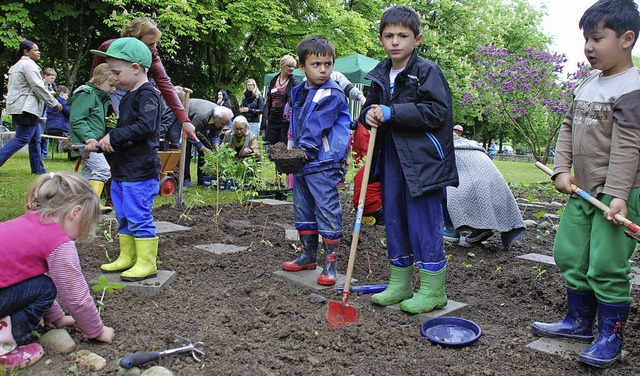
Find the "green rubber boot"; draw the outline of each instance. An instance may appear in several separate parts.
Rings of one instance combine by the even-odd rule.
[[[404,268],[391,265],[391,274],[388,287],[382,292],[371,295],[371,301],[376,304],[384,306],[392,305],[410,298],[413,296],[413,286],[412,282],[413,270],[413,266]]]
[[[445,284],[446,268],[443,268],[436,272],[432,272],[420,269],[420,288],[413,298],[403,301],[400,305],[400,309],[406,312],[417,314],[429,312],[435,309],[442,308],[446,306],[448,302],[444,286]]]
[[[122,273],[120,277],[121,281],[133,282],[155,277],[157,274],[157,265],[158,237],[152,238],[135,238],[135,243],[137,258],[135,265],[130,269]]]
[[[100,269],[104,272],[109,273],[122,272],[127,270],[134,266],[136,262],[136,247],[134,237],[130,235],[120,234],[119,235],[120,253],[117,259],[113,262],[101,265]]]

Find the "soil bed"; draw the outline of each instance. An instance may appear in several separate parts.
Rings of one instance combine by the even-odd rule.
[[[370,303],[368,294],[353,294],[348,301],[358,309],[358,322],[335,330],[327,328],[328,305],[326,300],[304,289],[294,287],[273,276],[282,262],[295,257],[294,242],[285,240],[285,228],[293,228],[293,206],[258,206],[250,210],[240,205],[223,206],[216,222],[214,206],[192,208],[188,219],[181,218],[184,209],[165,206],[153,211],[157,220],[168,221],[191,227],[191,231],[161,235],[159,248],[160,268],[178,272],[175,282],[156,296],[146,298],[122,289],[105,297],[104,322],[115,329],[115,343],[108,345],[88,340],[79,333],[73,334],[79,348],[98,353],[111,365],[127,353],[174,348],[174,333],[205,344],[206,358],[199,364],[186,354],[173,355],[148,364],[143,369],[158,364],[168,368],[176,375],[530,375],[595,375],[599,372],[574,360],[525,351],[524,346],[537,338],[529,329],[533,321],[556,321],[564,315],[566,304],[564,283],[555,266],[535,263],[515,258],[526,253],[552,254],[553,233],[531,227],[509,252],[502,249],[497,235],[481,247],[468,248],[448,243],[446,253],[450,255],[446,285],[449,299],[469,304],[469,310],[463,316],[481,325],[483,335],[478,342],[465,348],[455,349],[431,345],[420,333],[418,320],[409,314],[384,312]],[[384,244],[384,228],[362,226],[354,275],[358,285],[386,283],[389,271]],[[637,306],[640,295],[638,287],[633,286],[634,301],[625,332],[625,349],[630,356],[613,366],[611,375],[637,375],[640,343],[640,317]],[[112,258],[117,255],[117,242],[108,243],[101,237],[92,245],[79,248],[82,266],[88,280],[97,280],[100,264],[106,262],[105,249]],[[43,360],[28,370],[35,375],[74,374],[66,357],[47,351]],[[338,261],[339,272],[345,275],[354,216],[346,191],[343,196],[345,235]],[[222,243],[249,247],[246,252],[217,255],[198,250],[194,245]],[[340,300],[340,293],[328,288],[319,294],[329,300]],[[77,369],[76,374],[89,375],[115,374],[114,366],[97,373]],[[539,209],[527,209],[524,219],[534,219]],[[547,212],[554,213],[558,208],[548,207]]]

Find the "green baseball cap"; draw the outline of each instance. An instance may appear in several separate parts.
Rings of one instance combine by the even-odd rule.
[[[148,47],[141,41],[136,38],[128,37],[122,37],[114,40],[109,46],[106,52],[98,50],[90,50],[90,52],[99,56],[118,59],[138,64],[146,68],[150,67],[152,60],[152,56]]]

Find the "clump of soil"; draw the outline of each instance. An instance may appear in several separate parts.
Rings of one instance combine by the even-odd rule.
[[[300,172],[306,158],[305,153],[303,149],[288,149],[284,143],[279,142],[274,145],[269,147],[268,158],[273,161],[276,166],[277,171],[280,173],[295,173]]]

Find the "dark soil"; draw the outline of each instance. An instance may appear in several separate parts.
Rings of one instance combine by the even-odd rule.
[[[258,206],[250,210],[238,204],[222,207],[216,222],[215,207],[196,207],[183,219],[184,209],[165,206],[154,211],[155,219],[190,226],[192,231],[160,235],[160,268],[178,272],[175,282],[153,298],[136,295],[125,289],[106,296],[104,322],[115,329],[115,341],[109,345],[88,340],[79,333],[72,334],[79,347],[100,354],[111,364],[127,353],[174,348],[174,334],[205,342],[207,357],[201,364],[186,354],[173,355],[148,364],[144,368],[157,364],[167,367],[177,375],[531,375],[597,375],[598,371],[574,360],[525,351],[524,346],[536,339],[530,328],[533,321],[556,321],[564,315],[566,307],[564,283],[556,268],[519,259],[514,256],[532,252],[552,255],[553,234],[530,227],[511,251],[504,251],[496,235],[482,247],[467,248],[447,244],[446,253],[450,255],[446,285],[449,299],[469,304],[469,310],[464,316],[482,326],[483,334],[478,343],[457,349],[431,345],[420,333],[418,320],[409,314],[384,312],[370,303],[368,294],[353,294],[348,302],[358,309],[359,321],[337,329],[328,329],[328,302],[305,289],[292,286],[273,276],[283,261],[295,258],[294,243],[285,239],[285,228],[293,228],[292,206]],[[365,227],[361,231],[354,274],[359,284],[387,283],[389,272],[384,245],[384,227]],[[640,290],[633,286],[634,301],[626,328],[625,349],[630,355],[610,369],[613,375],[637,375],[640,358],[640,317],[637,306]],[[99,264],[106,262],[104,247],[113,258],[117,253],[117,243],[107,243],[101,236],[93,245],[79,248],[83,269],[89,281],[99,275]],[[44,359],[30,369],[33,375],[74,374],[65,356],[47,352]],[[339,272],[345,274],[354,216],[345,193],[344,200],[345,235],[339,259]],[[195,249],[193,245],[219,243],[247,246],[248,250],[242,253],[215,255]],[[78,369],[75,374],[87,375],[116,374],[112,365],[98,373]],[[328,300],[340,300],[340,292],[330,289],[320,293]],[[525,219],[534,219],[537,210],[525,210]],[[549,207],[549,214],[557,209]]]
[[[269,148],[268,155],[269,159],[275,163],[277,172],[282,173],[296,173],[301,170],[306,158],[305,151],[302,149],[288,149],[285,143],[279,142]]]

